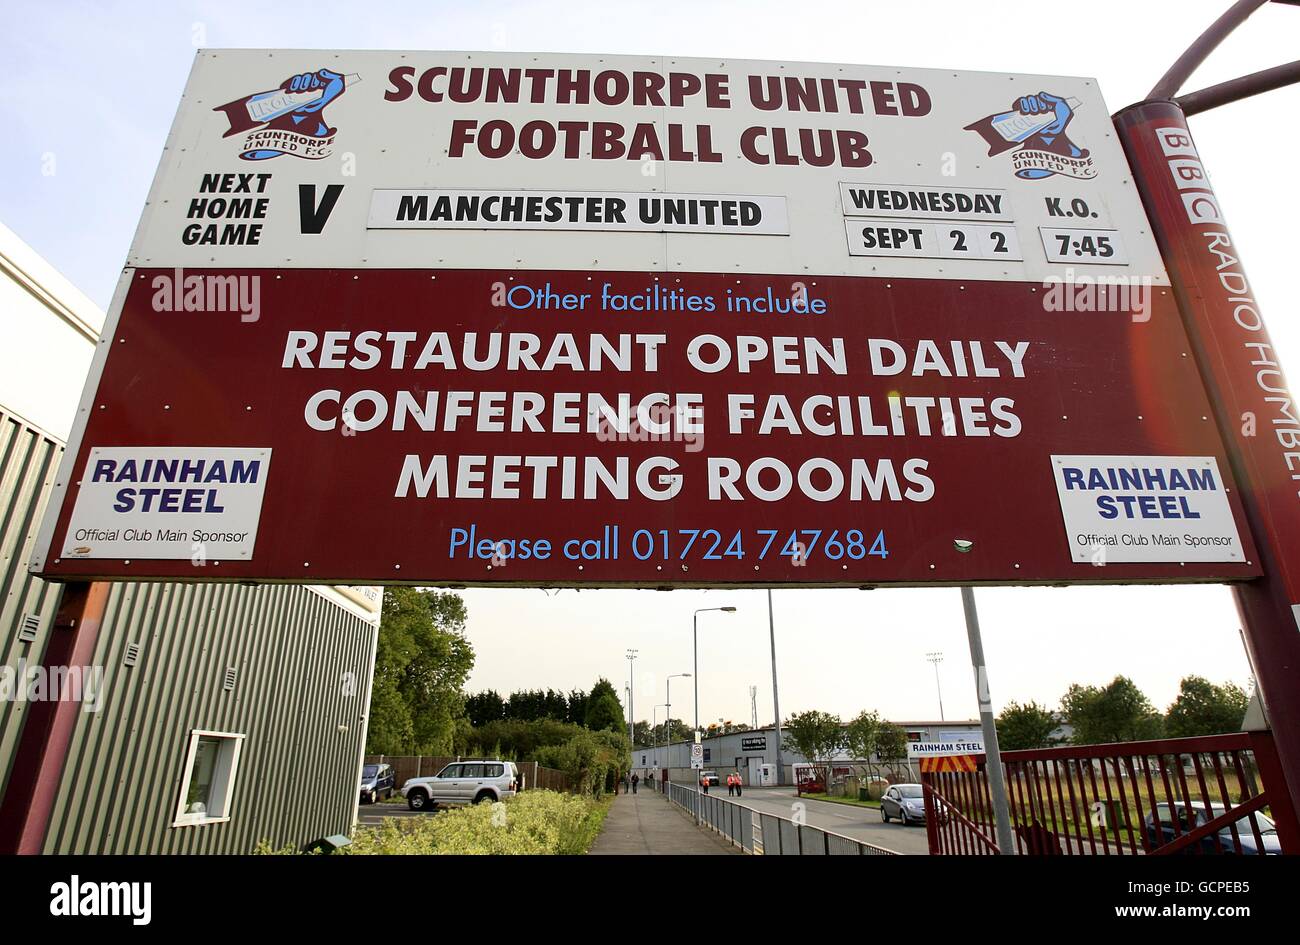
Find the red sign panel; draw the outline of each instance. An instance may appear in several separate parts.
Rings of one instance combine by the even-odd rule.
[[[1242,520],[1230,472],[1173,298],[1156,285],[1132,311],[1100,311],[1078,305],[1077,287],[1029,283],[628,273],[376,270],[136,270],[114,333],[41,572],[49,576],[381,583],[655,585],[1100,582],[1241,579],[1259,574],[1247,529],[1206,550],[1207,489],[1232,530]],[[1077,500],[1107,522],[1136,522],[1133,529],[1086,537],[1070,521]],[[250,304],[214,311],[207,301],[219,290]],[[1168,534],[1176,549],[1141,547]]]

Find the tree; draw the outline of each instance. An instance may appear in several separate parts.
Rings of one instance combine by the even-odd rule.
[[[506,701],[494,690],[488,690],[469,696],[466,700],[466,715],[471,725],[477,727],[506,718]]]
[[[455,747],[456,754],[475,756],[492,755],[519,761],[537,760],[537,753],[544,748],[565,743],[580,731],[585,731],[584,727],[549,719],[540,719],[529,721],[506,719],[488,723],[461,733]]]
[[[600,678],[591,691],[587,703],[585,720],[585,726],[592,731],[611,730],[621,730],[626,724],[623,707],[611,683],[604,678]]]
[[[792,715],[785,723],[783,749],[802,755],[811,763],[823,768],[827,786],[830,781],[830,761],[845,745],[845,730],[839,716],[815,710],[810,710]]]
[[[1128,677],[1117,676],[1104,688],[1073,684],[1062,699],[1061,709],[1064,720],[1073,728],[1072,743],[1077,744],[1100,744],[1159,738],[1163,731],[1163,718],[1154,708],[1148,699]]]
[[[522,690],[511,693],[506,703],[504,717],[526,721],[548,718],[560,721],[566,721],[568,717],[569,705],[567,697],[562,693],[552,689],[542,690]]]
[[[858,716],[851,720],[845,728],[845,747],[852,758],[869,762],[877,752],[879,738],[883,722],[876,712],[862,711]]]
[[[384,595],[368,726],[367,752],[389,754],[451,754],[458,721],[465,713],[464,683],[474,663],[473,649],[463,634],[467,612],[462,598],[451,592],[424,592],[412,587],[391,587]]]
[[[588,695],[585,691],[576,689],[569,692],[566,701],[566,708],[565,721],[576,725],[585,725],[586,713],[588,701]]]
[[[1007,704],[997,718],[996,723],[999,746],[1005,750],[1013,750],[1045,748],[1055,745],[1059,741],[1052,735],[1060,726],[1056,714],[1049,709],[1032,701],[1022,705],[1014,701]]]
[[[1192,675],[1181,679],[1179,695],[1168,711],[1166,717],[1166,731],[1169,737],[1189,737],[1228,733],[1240,730],[1249,699],[1248,694],[1239,686],[1231,682],[1218,686],[1199,676]]]
[[[675,742],[688,741],[692,739],[692,729],[681,719],[671,719],[666,722],[661,722],[654,726],[650,733],[651,741],[645,744],[652,746]]]
[[[877,753],[882,762],[895,763],[907,757],[908,734],[901,727],[888,722],[883,722],[877,736]]]

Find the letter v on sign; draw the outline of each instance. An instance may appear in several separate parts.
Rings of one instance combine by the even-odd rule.
[[[316,184],[299,184],[300,229],[303,234],[321,234],[343,190],[343,184],[331,184],[326,186],[324,194],[318,204],[316,200]]]

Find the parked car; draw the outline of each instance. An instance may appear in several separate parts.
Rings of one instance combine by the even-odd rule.
[[[493,802],[503,800],[514,795],[520,782],[519,771],[514,763],[497,759],[486,759],[454,762],[447,765],[436,775],[409,779],[401,789],[410,809],[416,811],[488,801]]]
[[[719,786],[721,782],[717,772],[713,770],[703,770],[701,773],[701,783],[707,778],[707,784],[711,787]]]
[[[363,766],[360,788],[360,800],[372,803],[391,797],[396,792],[395,773],[393,767],[385,763],[378,764],[367,764]]]
[[[880,801],[880,810],[882,821],[887,823],[896,816],[904,826],[925,822],[925,809],[923,788],[921,784],[913,783],[894,784],[886,790]]]
[[[1235,842],[1231,830],[1226,826],[1220,829],[1217,835],[1220,847],[1216,848],[1213,835],[1208,835],[1195,844],[1190,844],[1179,852],[1193,854],[1253,855],[1280,855],[1282,851],[1274,823],[1264,814],[1256,812],[1254,816],[1263,846],[1261,851],[1251,826],[1249,813],[1234,823],[1238,837]],[[1189,804],[1178,804],[1173,810],[1169,803],[1160,803],[1146,819],[1147,838],[1152,847],[1164,845],[1226,813],[1227,809],[1223,804],[1210,803],[1208,814],[1204,802],[1193,801]],[[1177,834],[1175,834],[1173,816],[1179,817]],[[1159,829],[1155,826],[1158,817]]]

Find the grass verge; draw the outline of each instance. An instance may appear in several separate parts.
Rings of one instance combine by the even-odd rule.
[[[834,796],[829,796],[824,794],[806,793],[800,796],[816,800],[847,805],[852,806],[879,809],[880,804],[878,800],[870,800],[864,801],[853,798]]]
[[[544,790],[531,790],[499,803],[484,803],[411,818],[388,818],[379,826],[358,828],[351,845],[340,851],[350,855],[509,854],[533,854],[570,855],[586,853],[600,831],[613,797],[597,799]],[[296,853],[292,848],[275,850],[264,844],[258,846],[257,853]]]

